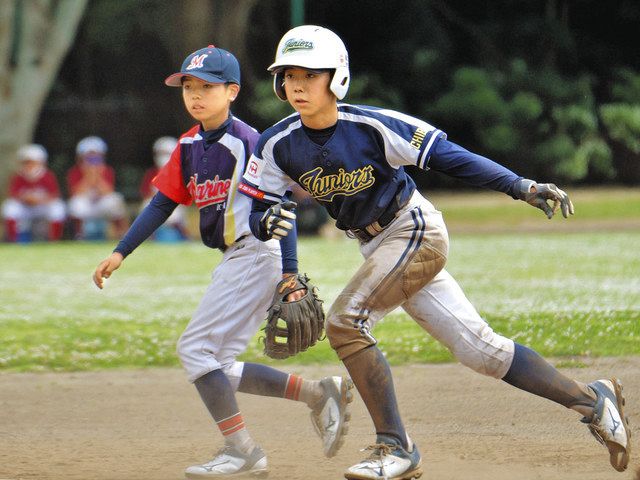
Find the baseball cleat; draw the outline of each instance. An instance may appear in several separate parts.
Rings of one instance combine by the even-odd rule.
[[[622,394],[623,387],[619,379],[613,378],[609,380],[598,380],[588,385],[596,393],[597,397],[593,415],[591,419],[583,418],[582,422],[588,424],[588,428],[595,438],[609,450],[611,466],[619,472],[625,471],[628,465],[631,445],[630,441],[631,433],[629,427],[629,423],[624,414],[625,399]]]
[[[191,466],[185,470],[185,477],[191,479],[216,478],[242,478],[265,477],[268,475],[267,466],[267,459],[265,454],[260,447],[255,447],[251,454],[246,455],[229,445],[225,445],[216,455],[212,460],[204,464]]]
[[[412,452],[407,452],[400,444],[398,440],[393,437],[385,435],[378,435],[375,444],[363,450],[373,450],[369,457],[349,468],[344,475],[346,479],[365,480],[408,480],[417,479],[422,476],[421,457],[416,445],[414,443]]]
[[[347,377],[334,376],[322,379],[320,383],[324,391],[322,398],[311,411],[311,420],[315,430],[322,440],[324,453],[326,457],[333,457],[337,452],[344,442],[344,437],[348,430],[348,423],[350,419],[350,414],[348,406],[353,400],[353,395],[351,391],[353,387],[353,382]]]

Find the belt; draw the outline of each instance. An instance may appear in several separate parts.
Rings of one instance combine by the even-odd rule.
[[[368,242],[384,230],[395,218],[398,213],[403,207],[398,208],[389,208],[375,221],[361,229],[350,229],[349,232],[360,241],[364,243]]]
[[[234,242],[234,243],[228,246],[225,245],[221,247],[219,247],[219,250],[224,253],[225,251],[233,245],[243,240],[249,236],[249,234],[245,234],[237,238]]]

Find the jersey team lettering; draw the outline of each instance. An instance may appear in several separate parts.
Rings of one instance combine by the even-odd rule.
[[[330,201],[337,195],[351,196],[372,186],[375,182],[375,178],[373,174],[373,168],[370,164],[361,168],[348,172],[341,168],[337,174],[322,175],[323,171],[323,167],[318,167],[302,175],[299,180],[301,185],[315,198],[320,201]]]
[[[199,209],[210,205],[224,202],[227,198],[230,186],[231,186],[231,179],[220,179],[218,175],[215,176],[213,180],[208,179],[202,183],[198,183],[198,175],[196,172],[190,179],[187,188]]]
[[[285,44],[282,50],[283,55],[288,52],[299,50],[310,50],[314,48],[314,42],[301,39],[289,39]]]

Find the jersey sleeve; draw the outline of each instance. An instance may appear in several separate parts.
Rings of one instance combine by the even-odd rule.
[[[442,131],[424,121],[397,111],[367,106],[355,106],[342,104],[339,109],[339,119],[352,120],[369,125],[377,130],[384,144],[385,154],[388,163],[393,167],[397,168],[401,166],[413,165],[426,170],[428,162],[438,142],[442,139],[446,138],[446,134]]]
[[[254,199],[267,203],[277,203],[282,202],[289,187],[294,183],[289,176],[278,167],[274,159],[273,150],[269,145],[269,141],[265,146],[260,140],[255,151],[249,160],[241,182],[238,187],[239,192]]]
[[[155,187],[166,196],[177,203],[191,205],[193,199],[185,185],[182,172],[180,149],[180,145],[178,144],[172,154],[169,161],[162,167],[152,182]]]
[[[469,151],[448,140],[439,143],[432,156],[429,165],[433,170],[443,173],[472,185],[502,192],[511,195],[516,198],[513,191],[516,182],[522,177],[492,160]]]

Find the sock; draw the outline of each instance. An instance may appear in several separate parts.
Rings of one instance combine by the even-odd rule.
[[[73,218],[72,220],[75,238],[82,238],[84,234],[83,224],[83,220],[82,220],[78,218]]]
[[[595,393],[586,385],[566,377],[534,351],[516,343],[513,361],[509,370],[503,378],[504,381],[518,388],[550,400],[572,409],[588,418],[592,416],[596,398]]]
[[[244,454],[250,454],[256,446],[247,429],[239,411],[232,385],[222,370],[214,370],[197,379],[195,385],[202,399],[225,439],[225,443],[232,446]]]
[[[56,241],[61,239],[63,231],[63,222],[59,221],[54,221],[49,223],[49,240],[52,241]]]
[[[5,222],[5,234],[7,242],[17,242],[17,221],[13,219],[7,219]]]
[[[215,422],[216,423],[222,434],[225,440],[225,444],[232,446],[244,454],[248,455],[253,451],[256,446],[256,444],[249,434],[248,430],[246,428],[242,416],[239,412],[232,416]]]
[[[409,449],[409,440],[400,416],[391,371],[388,363],[381,351],[376,346],[372,345],[344,359],[343,362],[349,373],[359,393],[367,408],[376,429],[376,433],[394,437],[405,449]]]
[[[322,397],[323,391],[319,381],[306,380],[299,376],[287,374],[271,367],[265,365],[253,363],[245,363],[238,389],[241,393],[247,393],[264,396],[270,396],[305,402],[311,407],[317,403]]]
[[[296,375],[290,374],[285,388],[283,398],[304,402],[311,408],[317,404],[322,399],[323,393],[323,389],[318,381],[305,380],[301,377]]]

